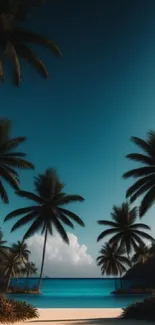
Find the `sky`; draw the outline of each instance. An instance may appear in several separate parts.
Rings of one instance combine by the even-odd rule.
[[[63,55],[61,59],[56,58],[46,49],[39,47],[34,47],[46,64],[49,71],[49,79],[44,81],[28,63],[21,62],[22,70],[22,82],[20,88],[13,87],[10,73],[11,65],[6,68],[6,85],[0,85],[1,101],[1,118],[6,117],[12,120],[12,136],[27,136],[27,142],[21,146],[21,150],[27,153],[28,157],[36,166],[35,171],[21,171],[21,188],[27,190],[33,190],[33,175],[44,172],[46,168],[56,168],[59,176],[66,185],[66,192],[82,195],[85,199],[84,203],[71,205],[70,208],[81,217],[86,225],[85,229],[77,226],[72,234],[68,228],[71,244],[68,249],[57,236],[48,240],[45,275],[57,276],[59,270],[59,276],[86,276],[97,277],[101,275],[94,262],[103,241],[97,244],[96,239],[103,228],[97,224],[97,219],[109,219],[113,204],[121,204],[125,199],[125,191],[132,182],[121,178],[123,173],[134,165],[125,159],[125,155],[138,149],[130,141],[130,136],[137,136],[145,138],[148,129],[155,129],[155,0],[89,0],[65,0],[52,1],[48,1],[45,6],[36,10],[27,20],[26,27],[43,34],[56,42],[61,48]],[[10,205],[1,204],[1,225],[4,231],[6,240],[10,243],[22,238],[26,227],[10,234],[11,222],[3,224],[4,218],[11,210],[28,205],[25,201],[19,198],[9,188],[10,200]],[[39,234],[29,239],[29,244],[32,250],[32,259],[39,265],[40,252],[43,239]],[[154,217],[155,210],[153,207],[142,220],[152,227],[152,235],[155,235]]]

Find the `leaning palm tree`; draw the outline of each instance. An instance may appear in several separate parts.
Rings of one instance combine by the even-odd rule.
[[[26,263],[27,262],[29,258],[30,252],[28,249],[27,243],[22,240],[23,241],[17,241],[17,243],[13,243],[10,248],[11,253],[14,254],[16,260],[17,260],[22,263]]]
[[[137,210],[137,208],[135,207],[131,209],[128,203],[124,203],[120,206],[113,205],[113,209],[111,214],[112,220],[113,221],[105,220],[100,220],[99,219],[98,224],[106,226],[109,228],[105,230],[98,236],[97,241],[101,240],[107,236],[111,236],[110,243],[116,243],[120,244],[121,248],[124,245],[129,258],[129,256],[132,250],[134,250],[137,245],[139,245],[143,244],[143,240],[146,239],[151,241],[152,242],[153,241],[153,237],[149,234],[142,230],[150,230],[150,227],[145,224],[141,223],[136,223],[137,215],[138,215]]]
[[[144,165],[136,168],[124,173],[123,177],[126,178],[132,177],[133,179],[137,179],[132,186],[129,187],[126,193],[126,197],[129,198],[131,203],[135,201],[139,197],[143,196],[140,206],[140,216],[142,217],[147,211],[155,202],[155,132],[150,130],[147,134],[147,138],[146,140],[136,137],[132,137],[131,140],[144,152],[140,153],[132,153],[127,155],[126,157],[131,160],[139,163]]]
[[[143,243],[139,245],[140,246],[135,247],[135,252],[131,260],[132,262],[132,263],[136,264],[139,263],[139,262],[144,264],[148,259],[150,256],[149,248]]]
[[[40,290],[42,279],[43,269],[45,257],[46,247],[47,240],[48,234],[53,235],[53,227],[57,230],[64,242],[69,243],[69,239],[63,225],[64,224],[74,229],[74,226],[71,220],[77,222],[80,226],[84,226],[83,221],[74,213],[62,207],[65,205],[74,202],[79,202],[84,201],[83,197],[76,195],[66,195],[63,191],[64,185],[60,181],[57,175],[55,170],[49,169],[44,173],[35,178],[35,193],[28,192],[24,191],[18,191],[17,193],[20,197],[28,199],[34,202],[34,205],[24,208],[18,209],[10,213],[6,216],[5,221],[10,220],[16,217],[24,214],[25,216],[21,217],[20,220],[15,223],[11,230],[11,232],[31,222],[31,225],[28,229],[24,236],[24,240],[28,238],[40,229],[42,234],[44,234],[44,242],[42,260],[38,290]]]
[[[6,119],[0,120],[0,196],[4,203],[8,203],[9,201],[8,195],[3,184],[2,180],[6,181],[14,190],[19,190],[19,176],[17,172],[16,173],[16,168],[21,169],[33,169],[34,165],[23,158],[27,155],[26,154],[22,152],[14,151],[20,144],[26,141],[26,137],[19,137],[11,139],[10,137],[11,123],[9,120]]]
[[[131,266],[131,264],[129,260],[125,255],[126,252],[124,248],[115,244],[106,243],[101,249],[100,251],[100,255],[101,256],[97,257],[97,265],[101,267],[101,271],[102,275],[112,276],[111,275],[115,276],[119,276],[121,277],[126,270],[127,268]]]
[[[61,56],[61,52],[58,46],[54,42],[39,34],[22,27],[19,27],[19,19],[27,14],[27,12],[32,5],[31,4],[30,0],[28,0],[28,6],[25,0],[21,1],[13,0],[4,0],[0,5],[0,31],[1,39],[0,43],[1,47],[0,64],[0,78],[4,83],[5,79],[5,72],[4,72],[2,55],[5,55],[6,58],[12,61],[15,68],[14,79],[15,85],[19,86],[21,79],[21,69],[20,62],[19,58],[23,59],[27,61],[34,66],[41,75],[46,78],[48,77],[48,72],[46,67],[44,63],[36,53],[35,51],[30,48],[29,44],[32,43],[37,44],[43,46],[47,48],[54,54],[59,57]]]

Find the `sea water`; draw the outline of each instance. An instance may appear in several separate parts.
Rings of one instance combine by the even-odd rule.
[[[30,303],[39,308],[123,308],[132,303],[133,302],[142,300],[147,296],[141,295],[121,295],[121,296],[110,294],[115,288],[115,279],[56,279],[46,278],[42,280],[41,294],[37,295],[29,294],[18,294],[8,295],[8,297],[17,300],[21,300]],[[30,278],[29,281],[29,285],[30,287],[36,284],[38,280]],[[25,280],[25,287],[28,281],[24,279],[19,279],[19,286],[23,286]]]

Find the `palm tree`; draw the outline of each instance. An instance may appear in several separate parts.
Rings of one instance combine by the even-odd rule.
[[[26,141],[26,137],[19,137],[11,139],[9,135],[10,135],[11,123],[8,119],[2,120],[0,120],[0,196],[4,203],[8,203],[9,199],[6,191],[2,182],[2,180],[6,181],[14,190],[19,190],[19,178],[18,174],[15,169],[17,168],[24,169],[24,168],[29,169],[33,169],[34,165],[23,158],[27,155],[25,153],[13,151],[15,149],[22,143]]]
[[[143,198],[140,205],[140,217],[142,217],[147,211],[155,202],[155,148],[155,132],[150,130],[147,134],[147,137],[146,141],[140,138],[136,137],[131,138],[132,142],[136,144],[144,153],[132,153],[127,155],[126,157],[131,160],[139,163],[145,165],[129,171],[124,173],[123,177],[126,178],[133,177],[131,178],[137,179],[132,186],[129,187],[126,193],[126,197],[129,198],[131,203],[135,201],[138,198],[143,195]]]
[[[23,240],[21,241],[17,241],[17,243],[13,243],[11,247],[10,248],[11,253],[14,255],[15,259],[19,261],[20,262],[25,264],[28,260],[29,259],[30,251],[28,249],[27,242],[26,244]]]
[[[145,263],[148,259],[150,256],[149,248],[143,243],[143,244],[138,245],[140,246],[135,247],[135,252],[132,258],[132,263],[136,264],[137,263],[142,262],[140,263]]]
[[[21,79],[21,69],[20,64],[19,57],[27,61],[34,66],[41,75],[46,78],[48,77],[48,72],[43,61],[40,58],[28,45],[30,43],[38,44],[47,48],[52,51],[52,53],[59,57],[61,56],[61,52],[58,46],[54,42],[39,34],[26,29],[22,27],[17,26],[17,24],[21,18],[25,17],[27,13],[32,6],[30,0],[28,0],[28,4],[26,4],[26,0],[19,1],[15,0],[8,1],[4,0],[0,5],[0,26],[1,44],[2,54],[4,55],[13,62],[15,69],[14,80],[16,85],[19,86]],[[0,58],[0,78],[4,83],[5,79],[5,72],[4,72],[2,56]],[[38,1],[38,3],[42,0]]]
[[[130,261],[129,260],[125,255],[126,251],[124,250],[126,249],[121,246],[119,246],[116,244],[105,243],[105,245],[101,247],[100,254],[102,254],[98,257],[97,258],[97,265],[101,267],[101,271],[102,275],[112,276],[110,275],[117,276],[122,276],[124,272],[126,272],[127,267],[130,267],[131,265]]]
[[[26,275],[27,279],[28,278],[33,275],[36,275],[37,271],[37,269],[35,263],[31,262],[26,262],[21,270],[22,274]]]
[[[120,206],[113,205],[113,209],[111,214],[112,220],[113,221],[105,220],[100,220],[99,219],[98,224],[106,226],[110,227],[109,228],[105,230],[98,236],[97,241],[98,241],[104,238],[109,235],[111,236],[110,243],[117,243],[121,245],[122,246],[120,247],[125,246],[128,256],[128,258],[133,248],[134,250],[137,245],[143,244],[143,240],[146,239],[152,241],[153,241],[153,237],[147,233],[141,230],[150,230],[150,227],[145,224],[140,223],[136,223],[137,213],[137,208],[135,207],[131,209],[128,203],[124,203]]]
[[[60,182],[55,170],[49,169],[42,174],[35,178],[35,193],[28,192],[24,191],[18,191],[17,194],[21,197],[28,199],[34,202],[34,205],[24,208],[18,209],[10,213],[6,216],[5,221],[10,220],[16,217],[24,214],[25,216],[20,218],[20,220],[15,223],[11,230],[11,232],[31,222],[31,225],[28,229],[24,236],[24,240],[28,238],[40,229],[42,234],[44,234],[44,242],[42,260],[38,290],[40,290],[42,279],[44,262],[45,258],[46,246],[48,234],[53,235],[53,227],[57,230],[64,242],[69,243],[69,239],[63,225],[64,224],[74,229],[74,226],[70,219],[74,221],[80,225],[80,226],[84,226],[83,221],[74,213],[62,207],[65,205],[74,202],[80,202],[84,201],[83,197],[76,195],[67,195],[62,191],[64,187]]]
[[[37,271],[37,269],[35,263],[31,262],[26,262],[28,263],[25,263],[21,270],[21,273],[24,275],[26,275],[28,282],[28,288],[29,286],[29,277],[33,275],[36,275]]]
[[[4,276],[7,277],[6,292],[8,291],[12,277],[16,277],[17,274],[17,277],[20,271],[21,263],[16,259],[15,258],[14,254],[9,253],[11,254],[6,254],[3,264]]]

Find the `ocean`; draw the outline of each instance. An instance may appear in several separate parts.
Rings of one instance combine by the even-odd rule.
[[[115,289],[115,280],[113,279],[61,279],[57,279],[45,278],[42,282],[41,295],[25,295],[17,294],[9,295],[7,296],[17,300],[23,300],[34,305],[39,308],[123,308],[132,303],[143,299],[147,296],[141,295],[125,295],[117,296],[110,293]],[[37,280],[32,277],[29,281],[29,286],[35,285]],[[22,285],[25,280],[25,285],[27,280],[23,279],[19,279],[19,285]]]

